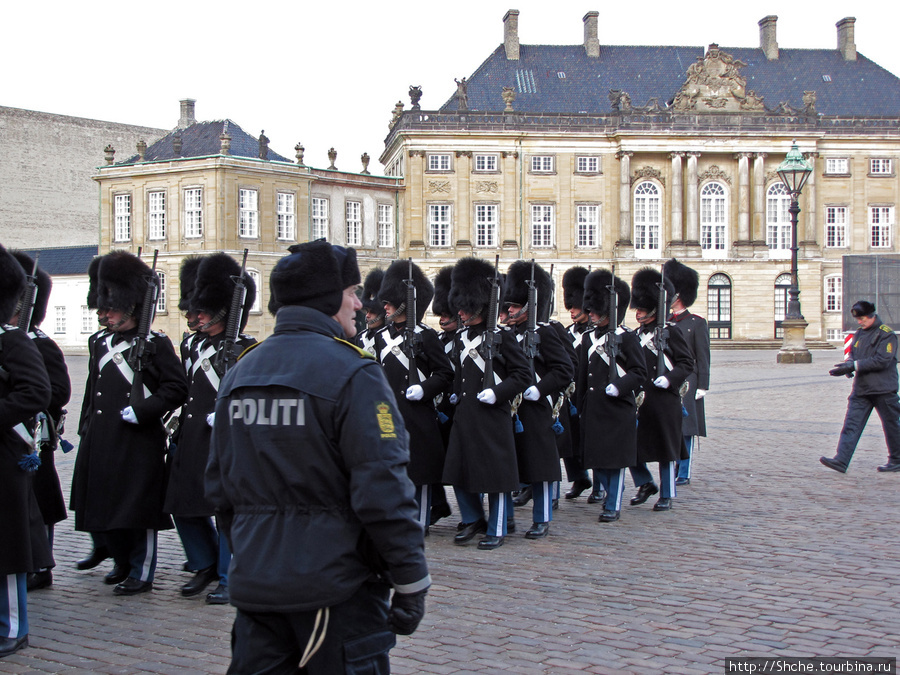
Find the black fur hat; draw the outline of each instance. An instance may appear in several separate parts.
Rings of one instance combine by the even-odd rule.
[[[99,272],[99,266],[103,256],[96,256],[91,261],[88,268],[88,275],[89,279],[88,292],[86,300],[87,307],[90,309],[98,309],[99,305],[98,300],[98,292],[99,282],[98,278]]]
[[[373,268],[367,275],[363,284],[361,299],[363,309],[378,314],[384,314],[383,303],[379,302],[378,295],[385,274],[383,269],[379,268]]]
[[[589,272],[586,268],[580,266],[576,266],[567,270],[563,275],[562,280],[564,305],[567,310],[576,309],[583,309],[584,299],[584,284]]]
[[[511,303],[524,306],[527,302],[529,288],[527,283],[531,278],[532,263],[524,260],[517,260],[509,267],[506,277],[505,289],[502,304],[505,308]],[[548,322],[553,290],[553,283],[549,274],[540,265],[534,264],[534,277],[537,295],[536,321],[541,322]]]
[[[864,300],[859,300],[851,307],[851,315],[856,318],[861,317],[870,317],[876,314],[876,308],[871,302]]]
[[[659,289],[659,283],[662,276],[660,271],[652,267],[644,267],[637,271],[633,277],[631,285],[631,295],[630,308],[652,311],[658,309]],[[666,298],[665,310],[667,315],[660,318],[664,321],[666,320],[675,292],[674,287],[667,277],[665,280]]]
[[[32,315],[31,324],[27,330],[32,330],[36,327],[41,325],[46,316],[50,293],[52,288],[52,281],[50,276],[42,269],[38,267],[36,274],[37,291]],[[27,275],[30,275],[34,267],[34,261],[29,255],[22,251],[12,250],[10,252],[20,264]]]
[[[283,305],[299,305],[311,307],[330,316],[335,315],[341,308],[345,286],[341,265],[333,252],[331,244],[323,240],[315,241],[294,245],[289,248],[290,253],[277,262],[270,276],[270,285],[271,295],[268,305],[269,311],[274,315]]]
[[[609,270],[599,269],[590,272],[585,278],[583,289],[584,293],[583,305],[582,309],[587,312],[592,312],[600,316],[610,316],[610,297],[608,288],[612,274]],[[631,297],[631,292],[627,283],[616,275],[613,282],[617,298],[617,317],[619,325],[623,322]]]
[[[410,264],[408,260],[399,260],[392,263],[385,272],[380,289],[378,293],[378,298],[382,303],[387,302],[398,308],[406,301],[407,291],[405,280],[409,278]],[[434,286],[417,265],[412,263],[412,273],[416,294],[416,321],[421,322],[434,296]]]
[[[0,244],[0,324],[8,323],[16,309],[19,299],[25,288],[26,276],[21,264]]]
[[[456,314],[456,309],[450,305],[449,296],[451,287],[453,268],[451,264],[440,269],[434,279],[434,298],[432,304],[432,312],[437,316],[445,315],[452,316]]]
[[[449,305],[459,310],[474,313],[484,312],[489,305],[494,274],[494,266],[482,259],[475,257],[466,257],[461,259],[454,265],[451,277],[451,287],[448,298]]]
[[[98,306],[122,311],[133,316],[140,314],[146,292],[148,279],[152,279],[153,271],[138,257],[124,250],[115,250],[102,257],[98,273]]]
[[[240,265],[230,256],[222,251],[211,255],[202,257],[195,276],[195,290],[189,301],[189,309],[196,311],[202,310],[215,316],[222,314],[222,321],[228,322],[233,292],[235,285],[233,278],[240,274]],[[245,271],[243,277],[247,290],[242,308],[242,315],[240,325],[242,331],[249,317],[249,310],[256,298],[256,285],[249,273]]]
[[[684,306],[689,307],[696,301],[699,287],[699,275],[697,271],[687,266],[674,258],[665,262],[664,266],[666,279],[671,281],[676,293]]]
[[[194,293],[196,284],[197,271],[204,256],[196,255],[192,255],[184,258],[181,264],[179,272],[180,296],[178,307],[180,311],[185,312],[190,309],[190,300]]]

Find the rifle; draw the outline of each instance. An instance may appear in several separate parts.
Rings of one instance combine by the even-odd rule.
[[[143,400],[143,373],[145,356],[154,353],[155,345],[150,340],[151,325],[155,316],[156,307],[159,290],[159,278],[155,271],[158,255],[158,248],[154,253],[150,276],[146,280],[147,284],[136,336],[134,337],[127,357],[127,361],[134,373],[129,401],[131,405]]]
[[[500,298],[499,255],[496,255],[494,273],[491,283],[492,285],[489,303],[485,319],[486,329],[479,347],[479,351],[485,363],[483,383],[484,389],[494,386],[493,358],[497,349],[497,341],[501,338],[496,332],[498,320],[498,314]]]
[[[409,385],[419,384],[419,376],[415,357],[420,353],[421,345],[421,336],[416,332],[417,322],[417,298],[413,272],[413,262],[410,256],[408,276],[404,283],[407,287],[406,306],[406,329],[403,348],[409,362]]]
[[[39,252],[35,256],[33,268],[31,274],[27,276],[26,287],[21,300],[21,305],[18,314],[17,328],[27,333],[30,329],[37,292],[36,274],[38,267]]]
[[[536,325],[537,323],[537,288],[534,280],[535,268],[535,262],[533,258],[531,261],[531,278],[526,283],[528,287],[527,298],[527,308],[528,312],[526,322],[526,326],[523,343],[523,348],[531,370],[531,382],[535,384],[535,368],[534,363],[535,359],[539,354],[539,349],[540,337],[537,333]]]
[[[231,301],[229,316],[224,333],[224,337],[218,346],[213,365],[220,377],[231,367],[236,363],[238,355],[236,345],[240,332],[243,307],[246,297],[247,289],[244,279],[248,249],[244,248],[241,267],[238,277],[231,277],[235,284]]]
[[[608,331],[606,340],[604,345],[604,349],[609,361],[608,384],[612,384],[617,376],[617,358],[619,354],[622,336],[617,333],[618,321],[618,298],[615,286],[615,263],[611,264],[611,276],[610,283],[607,287],[609,294]]]
[[[655,340],[658,352],[657,355],[657,376],[661,376],[665,374],[665,350],[668,344],[669,332],[666,323],[667,314],[666,309],[666,305],[667,295],[664,282],[665,280],[665,268],[663,264],[660,281],[658,284],[659,290],[658,303],[656,311],[657,315],[657,321],[655,331]]]

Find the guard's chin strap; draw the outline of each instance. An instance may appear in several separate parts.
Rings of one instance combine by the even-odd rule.
[[[394,321],[398,317],[404,314],[406,310],[406,304],[404,301],[394,312],[386,317],[386,321]]]
[[[385,319],[385,315],[386,314],[382,313],[367,319],[366,317],[365,322],[368,328],[370,328],[377,324],[381,322]]]
[[[130,309],[124,312],[121,320],[115,323],[109,323],[107,317],[107,328],[113,331],[116,331],[133,316],[134,312],[136,306],[133,305]]]
[[[511,312],[507,314],[507,321],[516,320],[523,316],[527,315],[529,310],[529,306],[527,302],[518,312],[513,313]]]
[[[472,315],[468,321],[462,321],[463,325],[468,326],[474,325],[470,322],[482,316],[484,308],[482,307]]]
[[[229,308],[223,308],[213,316],[210,321],[204,324],[197,329],[201,332],[205,332],[209,330],[212,326],[224,320]]]
[[[578,314],[573,317],[572,318],[572,319],[574,323],[578,323],[580,319],[585,318],[583,317],[587,316],[583,309],[580,309]],[[588,321],[590,322],[590,320],[588,317]]]
[[[440,319],[439,324],[441,328],[445,328],[451,324],[461,322],[458,315],[452,318],[446,319]]]

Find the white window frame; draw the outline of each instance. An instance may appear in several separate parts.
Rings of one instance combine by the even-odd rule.
[[[499,220],[499,204],[495,203],[481,203],[475,205],[475,237],[474,246],[478,248],[496,248],[498,244]]]
[[[66,333],[67,325],[66,309],[65,305],[54,306],[54,334],[62,335]]]
[[[845,157],[830,157],[825,159],[825,175],[845,175],[849,174],[849,159]]]
[[[130,241],[132,237],[131,216],[131,193],[114,194],[114,242],[123,242]]]
[[[635,185],[633,192],[634,248],[636,258],[659,258],[662,253],[662,196],[660,188],[652,181],[642,181]]]
[[[162,240],[166,238],[166,191],[162,190],[152,190],[148,192],[148,240]]]
[[[842,312],[842,274],[825,275],[823,282],[824,292],[824,312]]]
[[[589,204],[576,204],[576,220],[575,243],[576,248],[581,249],[595,249],[599,247],[600,235],[600,205],[596,203]]]
[[[157,270],[156,273],[159,280],[159,290],[157,300],[156,313],[167,313],[166,298],[166,274],[162,271]]]
[[[792,238],[791,233],[791,225],[789,209],[791,201],[790,194],[785,184],[779,181],[769,186],[766,192],[766,240],[770,259],[790,259]]]
[[[355,200],[347,200],[345,203],[345,221],[346,243],[349,246],[361,246],[362,242],[362,202]]]
[[[727,256],[728,212],[728,191],[725,185],[717,181],[712,181],[702,186],[700,190],[700,238],[702,257],[707,258],[722,258]]]
[[[256,288],[256,295],[253,303],[249,311],[251,313],[261,313],[262,309],[260,304],[262,295],[262,278],[259,272],[256,269],[248,268],[246,270],[248,274],[254,281]]]
[[[869,248],[882,250],[892,248],[892,234],[894,223],[894,207],[883,205],[869,206],[869,225],[868,229],[869,239]]]
[[[329,235],[328,227],[329,213],[329,199],[321,197],[311,197],[311,223],[310,240],[328,239]]]
[[[531,206],[531,235],[530,239],[532,248],[553,248],[555,240],[555,204],[541,203],[533,203]]]
[[[579,155],[581,156],[576,156],[576,163],[575,172],[581,174],[600,174],[600,156]]]
[[[277,227],[276,236],[279,241],[292,241],[296,240],[296,200],[294,192],[276,191],[276,213]]]
[[[184,189],[183,195],[184,207],[184,234],[185,238],[198,238],[203,236],[203,187],[189,187]]]
[[[869,163],[869,175],[874,176],[893,176],[893,160],[889,158],[870,158]]]
[[[252,188],[239,188],[238,200],[239,214],[239,237],[256,239],[259,238],[259,217],[258,204],[259,190]]]
[[[533,155],[530,159],[530,173],[555,173],[555,161],[556,159],[554,155]]]
[[[449,248],[451,244],[452,216],[452,205],[447,203],[433,203],[428,205],[428,246],[432,248]]]
[[[378,239],[377,244],[378,248],[393,248],[394,244],[394,204],[377,204],[378,221],[377,226],[378,231],[377,235]]]
[[[479,173],[499,173],[499,158],[497,154],[483,154],[479,153],[474,155],[473,162],[473,171]]]
[[[93,334],[98,328],[96,313],[86,305],[81,305],[81,334]]]
[[[848,248],[847,230],[848,216],[849,209],[845,206],[825,206],[825,248]]]
[[[429,153],[427,156],[428,172],[450,172],[453,170],[452,157],[450,153]]]

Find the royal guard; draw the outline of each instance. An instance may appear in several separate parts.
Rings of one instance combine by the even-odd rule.
[[[365,329],[360,331],[355,338],[355,343],[360,347],[371,354],[375,355],[375,334],[385,326],[385,312],[383,303],[379,299],[378,294],[381,287],[385,272],[379,268],[375,268],[368,273],[364,281],[361,296],[362,307],[365,314]]]
[[[199,322],[196,311],[191,309],[190,300],[195,292],[197,271],[204,256],[196,255],[184,257],[179,270],[179,276],[180,294],[178,306],[179,310],[184,316],[186,320],[186,327],[180,347],[180,352],[185,371],[189,379],[192,367],[195,359],[197,346],[204,338],[204,334],[198,332]]]

